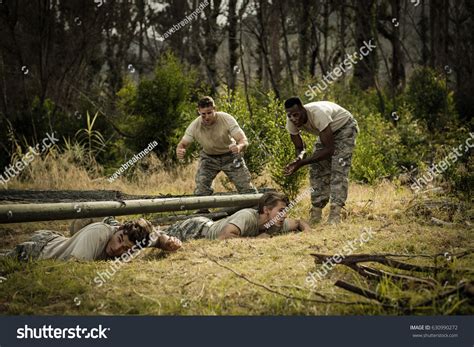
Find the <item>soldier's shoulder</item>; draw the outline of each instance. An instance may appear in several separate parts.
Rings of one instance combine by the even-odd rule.
[[[191,121],[191,122],[189,126],[192,127],[197,127],[200,123],[200,116],[197,117]]]
[[[252,208],[245,208],[247,209],[243,209],[235,213],[234,216],[243,217],[255,217],[258,215],[258,211]]]
[[[225,119],[236,119],[233,116],[228,113],[221,111],[217,111],[216,113],[218,117],[221,117]]]

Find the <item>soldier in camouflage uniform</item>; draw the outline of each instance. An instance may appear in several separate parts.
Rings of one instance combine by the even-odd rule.
[[[126,253],[130,254],[144,247],[154,247],[173,252],[181,247],[181,241],[153,228],[150,222],[142,218],[121,224],[112,217],[108,217],[100,221],[92,219],[76,220],[71,227],[71,237],[66,237],[58,232],[47,230],[38,230],[28,241],[18,244],[12,251],[2,252],[2,256],[8,256],[23,261],[42,259],[71,260],[75,259],[87,261],[96,260],[105,260],[120,257]],[[76,230],[78,226],[82,226],[80,230]]]
[[[304,165],[310,165],[310,183],[314,190],[311,195],[312,208],[310,222],[315,223],[321,222],[322,210],[330,200],[331,206],[328,223],[333,224],[339,223],[341,209],[345,204],[348,191],[348,177],[351,166],[352,154],[355,148],[356,138],[359,131],[357,122],[349,112],[337,104],[326,101],[314,102],[304,105],[299,98],[293,97],[285,101],[285,108],[288,116],[286,127],[296,148],[297,159],[291,163],[285,168],[286,174],[290,175]],[[301,129],[319,136],[314,146],[314,150],[311,156],[304,158],[305,153],[303,140],[300,134]]]
[[[243,209],[226,218],[217,221],[213,221],[205,217],[194,217],[184,221],[177,222],[164,230],[167,235],[185,241],[204,238],[213,240],[218,239],[224,239],[240,237],[253,237],[264,238],[293,231],[311,231],[310,227],[305,221],[286,218],[288,200],[286,196],[280,193],[274,192],[267,192],[259,199],[258,210],[250,208]]]
[[[196,187],[194,193],[196,195],[212,195],[213,191],[211,186],[214,179],[221,170],[225,173],[236,187],[239,193],[258,193],[251,182],[251,177],[242,155],[248,144],[247,138],[242,130],[239,126],[234,117],[224,112],[217,112],[214,101],[211,97],[204,97],[198,103],[198,111],[200,116],[195,119],[187,128],[183,137],[177,147],[176,152],[178,159],[183,159],[189,145],[195,140],[202,146],[199,167],[195,177]]]

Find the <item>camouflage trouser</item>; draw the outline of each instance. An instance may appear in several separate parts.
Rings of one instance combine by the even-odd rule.
[[[310,184],[314,190],[311,195],[312,206],[323,208],[329,201],[343,207],[347,198],[349,178],[348,178],[351,165],[352,156],[356,141],[356,138],[359,131],[357,123],[355,119],[350,119],[343,127],[337,130],[334,134],[335,152],[331,158],[311,164],[310,169]],[[319,138],[314,147],[314,151],[323,149],[324,147]]]
[[[38,259],[43,249],[49,242],[58,237],[63,235],[56,232],[47,230],[40,230],[35,232],[35,234],[29,240],[17,245],[14,249],[6,254],[7,256],[15,258],[21,261],[25,261]]]
[[[197,195],[212,195],[213,191],[211,186],[214,179],[220,171],[223,171],[234,185],[239,193],[257,193],[256,189],[251,182],[251,176],[243,158],[240,154],[236,155],[230,153],[221,155],[209,155],[201,151],[200,156],[200,163],[195,177],[196,187],[194,194]]]
[[[187,241],[187,240],[203,238],[203,234],[204,229],[209,227],[213,222],[213,221],[205,217],[194,217],[187,220],[178,222],[165,229],[164,233],[170,236],[173,236],[177,238],[182,241]]]

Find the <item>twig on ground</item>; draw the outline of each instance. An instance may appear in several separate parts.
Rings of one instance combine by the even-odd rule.
[[[326,304],[332,304],[355,305],[373,305],[373,303],[367,302],[348,302],[336,300],[323,300],[307,298],[290,295],[271,288],[267,285],[250,279],[232,268],[218,261],[215,257],[211,256],[204,252],[203,251],[203,255],[220,267],[224,268],[233,273],[240,278],[241,278],[251,284],[266,290],[274,294],[279,295],[288,299],[295,300],[312,302]],[[385,307],[395,308],[396,306],[383,303],[377,303],[382,306]],[[321,294],[313,291],[310,293],[325,297]]]
[[[436,296],[417,304],[414,308],[418,308],[424,306],[430,306],[440,300],[450,296],[454,294],[459,294],[467,297],[474,298],[474,282],[473,281],[469,282],[462,282],[456,287],[447,291],[443,292]]]
[[[412,282],[430,286],[432,288],[439,284],[438,282],[432,279],[428,278],[419,278],[411,276],[392,273],[387,271],[377,269],[362,265],[349,264],[345,266],[347,266],[355,271],[361,275],[367,278],[380,280],[384,277],[387,277],[393,280],[403,281],[404,283]]]
[[[335,282],[335,286],[339,287],[346,290],[356,294],[360,295],[369,299],[375,300],[383,304],[387,304],[395,302],[395,305],[392,306],[396,307],[398,306],[402,303],[400,301],[391,299],[380,295],[377,293],[370,290],[361,288],[347,282],[340,280],[339,280]]]
[[[344,258],[338,263],[343,265],[356,264],[360,262],[375,262],[392,267],[399,269],[411,271],[425,272],[429,272],[433,271],[440,270],[439,268],[428,266],[422,266],[414,265],[402,262],[396,260],[390,259],[382,255],[360,254],[358,255],[349,255]],[[322,254],[311,253],[311,255],[315,257],[315,262],[319,262],[322,263],[333,258],[333,256]]]

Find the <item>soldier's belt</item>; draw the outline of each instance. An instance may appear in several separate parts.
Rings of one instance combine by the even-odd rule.
[[[223,154],[214,155],[208,154],[204,152],[206,155],[211,157],[216,158],[222,157],[229,156],[233,154],[232,152],[228,152]]]

